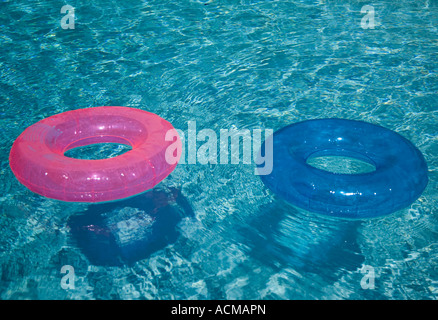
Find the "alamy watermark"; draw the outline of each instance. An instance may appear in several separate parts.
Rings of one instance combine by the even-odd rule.
[[[361,270],[361,273],[364,274],[360,282],[361,288],[366,290],[367,289],[375,289],[375,271],[374,267],[368,265],[364,265]]]
[[[374,29],[375,27],[375,11],[373,6],[369,5],[366,5],[361,8],[361,13],[366,15],[361,19],[361,27],[364,29]]]
[[[374,29],[376,25],[375,22],[375,11],[373,6],[369,5],[364,5],[361,9],[361,14],[365,14],[364,15],[361,20],[360,26],[364,29]],[[61,9],[61,13],[66,14],[61,20],[60,24],[63,29],[75,29],[75,8],[70,5],[64,5]]]
[[[173,141],[166,150],[166,162],[170,164],[204,164],[250,164],[254,163],[259,167],[254,170],[255,175],[267,175],[272,172],[273,160],[273,129],[219,129],[219,140],[217,133],[211,129],[204,129],[197,131],[196,121],[188,121],[188,130],[185,132],[179,129],[173,129],[168,131],[165,136],[165,141]],[[181,144],[177,142],[176,136],[180,136]],[[198,142],[202,143],[198,148]]]
[[[75,8],[70,5],[64,5],[61,9],[61,13],[66,14],[64,13],[68,13],[61,19],[60,25],[61,24],[62,29],[75,29]]]
[[[60,272],[63,274],[67,274],[61,278],[61,288],[65,290],[70,289],[75,289],[75,276],[74,267],[70,265],[63,265]]]

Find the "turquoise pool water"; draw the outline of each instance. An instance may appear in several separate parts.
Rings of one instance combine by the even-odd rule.
[[[142,1],[28,1],[0,1],[0,138],[0,299],[438,299],[437,136],[438,4],[435,0],[367,1],[304,0],[278,1],[225,0]],[[178,129],[186,130],[190,121],[219,134],[220,129],[279,129],[291,123],[314,118],[337,117],[367,121],[392,129],[410,140],[422,151],[429,166],[429,184],[421,197],[409,207],[382,218],[359,221],[349,221],[322,217],[296,208],[280,200],[265,187],[254,171],[255,164],[182,164],[152,192],[115,204],[96,206],[60,202],[36,195],[18,183],[9,168],[8,155],[13,141],[26,127],[50,115],[68,110],[103,105],[131,106],[153,112],[168,120]],[[148,236],[148,225],[165,221],[171,221],[160,225],[161,237],[150,248],[139,242],[134,243],[145,250],[139,254],[128,245]],[[66,3],[75,7],[74,29],[63,29],[59,23],[66,14],[60,10]],[[74,288],[64,288],[61,268],[66,265],[74,267]],[[363,28],[363,5],[373,5],[375,28]],[[112,149],[86,149],[97,156],[124,153],[123,145]]]

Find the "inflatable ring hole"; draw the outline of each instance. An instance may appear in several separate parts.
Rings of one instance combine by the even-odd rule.
[[[352,156],[332,155],[311,155],[306,161],[307,164],[315,168],[337,174],[363,174],[370,173],[376,171],[376,168],[374,164],[363,157],[360,158]]]
[[[94,143],[89,145],[72,148],[66,151],[64,154],[66,157],[85,160],[99,160],[112,158],[121,155],[133,149],[130,145],[118,143]]]

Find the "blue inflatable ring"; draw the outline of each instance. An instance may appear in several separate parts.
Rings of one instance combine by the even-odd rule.
[[[377,125],[359,121],[340,119],[318,119],[296,123],[283,128],[273,134],[273,166],[270,174],[260,176],[265,185],[277,194],[292,204],[309,211],[327,215],[355,219],[375,217],[385,215],[406,207],[418,198],[428,183],[428,169],[423,155],[412,143],[397,133]],[[319,169],[308,164],[307,159],[319,156],[344,156],[358,159],[374,165],[375,171],[357,174],[340,174]],[[266,150],[263,145],[261,150]]]

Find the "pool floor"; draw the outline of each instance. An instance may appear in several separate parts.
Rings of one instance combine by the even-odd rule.
[[[372,1],[298,0],[276,1],[247,0],[127,1],[66,1],[17,0],[0,2],[0,140],[0,299],[60,299],[91,300],[97,299],[204,300],[208,299],[345,300],[391,299],[430,300],[438,298],[438,202],[437,181],[438,3],[432,0]],[[376,219],[349,220],[326,217],[294,207],[271,192],[254,172],[254,158],[220,161],[203,161],[201,131],[220,137],[221,130],[247,130],[251,133],[274,131],[296,122],[319,118],[343,118],[371,122],[395,131],[411,141],[423,154],[429,167],[429,183],[421,196],[407,208]],[[196,126],[197,140],[191,140],[198,152],[192,163],[188,158],[153,190],[121,201],[100,204],[70,203],[49,199],[31,192],[17,181],[9,167],[8,155],[13,142],[25,128],[46,117],[69,110],[107,105],[132,107],[155,113],[183,132],[188,142],[190,126]],[[126,152],[122,145],[76,150],[73,157],[108,157]],[[251,144],[251,156],[256,150],[256,144]],[[220,151],[219,138],[214,146]]]

